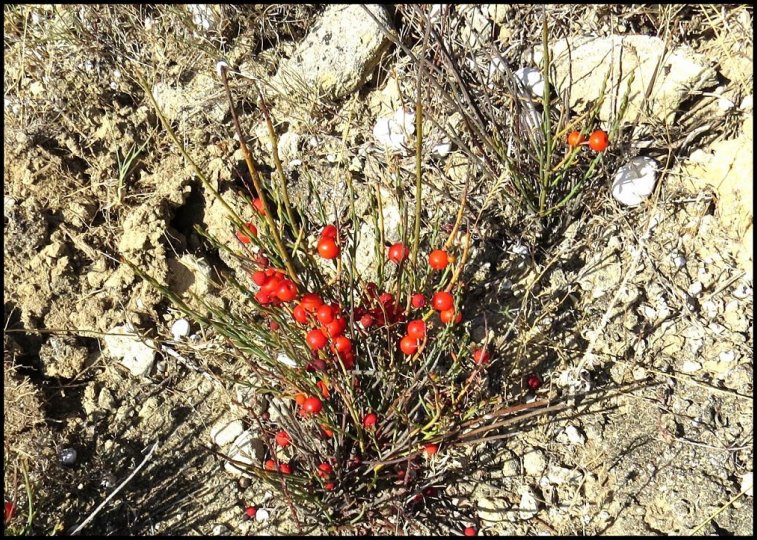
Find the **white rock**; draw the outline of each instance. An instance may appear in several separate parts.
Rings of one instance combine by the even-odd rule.
[[[656,160],[645,156],[637,156],[619,168],[614,177],[612,188],[612,195],[617,201],[626,206],[636,206],[653,193],[657,177],[658,169],[659,165]]]
[[[541,450],[533,449],[525,454],[523,457],[523,464],[526,474],[533,476],[538,476],[542,474],[547,465],[546,458]]]
[[[749,287],[746,283],[742,282],[736,287],[732,293],[732,297],[733,296],[738,299],[744,299],[748,297],[753,295],[753,291],[751,287]]]
[[[210,433],[211,440],[218,446],[222,448],[234,441],[241,435],[244,430],[243,424],[241,420],[235,420],[230,422],[227,420],[221,420],[212,427]]]
[[[291,93],[301,88],[335,99],[347,96],[362,86],[378,63],[382,54],[389,42],[381,27],[393,28],[392,18],[386,6],[374,4],[365,5],[374,17],[368,14],[360,4],[331,4],[326,7],[307,35],[299,44],[289,59],[282,63],[272,83],[282,93]]]
[[[270,515],[268,511],[262,508],[258,508],[256,512],[255,517],[256,521],[261,522],[265,521],[269,519]]]
[[[383,117],[378,119],[374,127],[373,132],[374,137],[378,143],[394,151],[401,152],[405,152],[407,147],[411,145],[412,141],[411,138],[415,131],[415,114],[411,112],[407,112],[402,107],[396,110],[392,117]]]
[[[537,97],[542,97],[544,90],[544,81],[541,72],[537,69],[529,67],[522,67],[513,73],[533,95]]]
[[[679,253],[674,253],[673,260],[674,265],[679,269],[683,268],[686,264],[686,258],[682,255]]]
[[[228,457],[235,461],[240,463],[243,468],[244,464],[259,466],[265,454],[265,444],[259,439],[255,438],[253,434],[248,430],[240,434],[228,450]],[[227,461],[224,467],[226,471],[232,474],[253,477],[249,474],[244,472],[232,463]]]
[[[575,484],[579,483],[583,476],[580,471],[560,466],[550,465],[544,478],[550,483],[557,485],[564,484]]]
[[[582,445],[586,442],[586,438],[574,425],[570,425],[565,428],[565,433],[569,442],[576,445]]]
[[[446,157],[450,152],[453,145],[449,142],[443,142],[433,146],[432,153],[435,157],[442,158]]]
[[[174,340],[178,341],[182,338],[188,336],[190,332],[190,324],[188,320],[183,318],[176,320],[171,327],[171,332],[173,336]]]
[[[138,336],[116,334],[134,334],[135,331],[131,323],[111,328],[108,333],[104,338],[107,351],[110,356],[119,359],[122,364],[135,376],[146,376],[152,367],[155,359],[155,353],[154,342],[150,340],[141,341]]]
[[[539,505],[536,495],[530,486],[523,486],[520,491],[519,517],[523,520],[528,520],[534,517],[538,513]]]
[[[749,472],[745,473],[742,477],[741,485],[740,490],[748,496],[753,496],[753,472]]]
[[[734,352],[735,351],[729,350],[728,351],[724,351],[719,354],[719,360],[723,362],[732,362],[734,361],[736,356]]]
[[[694,282],[689,285],[688,289],[688,293],[692,296],[696,297],[697,296],[702,292],[703,288],[703,286],[701,282],[697,281]]]
[[[687,360],[683,362],[681,370],[685,373],[693,373],[700,370],[702,366],[699,362],[691,360]]]

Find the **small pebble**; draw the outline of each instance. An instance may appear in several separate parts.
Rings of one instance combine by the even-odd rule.
[[[239,480],[239,484],[240,488],[245,489],[247,489],[251,484],[251,479],[248,478],[243,476]]]
[[[261,508],[256,511],[255,517],[256,521],[261,522],[266,521],[270,516],[268,511],[262,508]]]
[[[690,295],[695,297],[699,295],[702,291],[703,287],[701,282],[698,281],[692,282],[688,288],[688,292]]]
[[[575,426],[569,425],[565,430],[568,440],[571,444],[582,445],[586,442],[586,438]]]
[[[683,268],[686,264],[686,259],[683,255],[676,253],[673,258],[674,265],[679,269]]]
[[[73,448],[65,448],[59,453],[59,458],[62,464],[68,466],[72,466],[76,463],[77,457],[77,451]]]
[[[523,464],[526,474],[533,476],[540,476],[546,468],[547,464],[546,458],[541,450],[533,449],[525,454],[523,457]]]
[[[752,288],[747,285],[748,284],[742,282],[736,287],[732,293],[732,297],[733,296],[738,299],[743,299],[752,296],[753,292]]]
[[[682,372],[687,373],[693,373],[700,370],[702,367],[701,363],[691,360],[685,360],[682,366]]]
[[[731,350],[727,351],[724,351],[720,353],[719,358],[722,362],[732,362],[735,358],[735,353]]]
[[[749,471],[742,476],[741,487],[741,491],[744,491],[746,496],[753,496],[753,472]]]
[[[175,341],[179,341],[180,339],[189,335],[190,331],[190,324],[185,318],[181,318],[175,321],[171,327],[171,332]]]
[[[229,531],[229,528],[223,524],[217,524],[213,526],[212,531],[212,535],[217,536],[223,536],[228,535]]]

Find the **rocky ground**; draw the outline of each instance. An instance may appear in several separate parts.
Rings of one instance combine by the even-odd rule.
[[[178,292],[234,301],[214,284],[215,269],[228,263],[192,229],[198,223],[220,238],[232,236],[224,212],[169,141],[134,76],[138,70],[150,83],[153,96],[217,188],[241,212],[252,212],[238,194],[241,165],[225,95],[214,68],[221,57],[244,75],[232,81],[256,155],[267,162],[272,148],[263,119],[255,110],[257,79],[269,98],[294,199],[314,212],[314,192],[342,215],[348,203],[342,174],[347,169],[359,179],[357,208],[367,216],[374,185],[382,190],[388,242],[397,234],[401,199],[386,171],[386,147],[397,146],[397,167],[412,166],[395,111],[415,98],[413,63],[379,28],[396,28],[401,39],[411,40],[412,8],[352,7],[266,6],[188,7],[30,6],[5,7],[4,306],[5,498],[27,504],[22,468],[27,468],[36,512],[31,529],[36,533],[71,532],[137,468],[141,469],[81,531],[85,534],[296,534],[286,503],[227,468],[214,451],[229,446],[249,426],[243,406],[268,407],[246,391],[246,368],[204,327],[183,324],[171,304],[120,260],[125,256]],[[744,7],[625,6],[556,7],[549,12],[556,82],[573,77],[570,106],[580,111],[604,77],[596,65],[636,71],[628,109],[640,142],[627,153],[652,155],[663,165],[654,194],[638,206],[628,208],[611,197],[611,177],[586,196],[586,206],[549,243],[526,238],[495,187],[476,177],[470,204],[489,208],[478,226],[466,313],[475,335],[484,316],[493,333],[503,334],[509,310],[538,305],[524,339],[529,360],[545,381],[539,396],[573,396],[568,412],[540,419],[489,450],[491,460],[470,463],[471,476],[452,489],[484,534],[753,534],[753,398],[752,147],[752,9]],[[539,65],[542,13],[532,6],[457,7],[430,17],[485,57],[493,45],[517,67]],[[429,225],[435,212],[453,212],[470,166],[462,152],[438,133],[430,133],[425,193]],[[250,504],[267,511],[246,522],[241,512]],[[612,119],[612,99],[599,118]],[[360,230],[369,239],[374,232],[367,221]],[[369,273],[370,244],[361,262]],[[622,85],[610,77],[610,94]]]

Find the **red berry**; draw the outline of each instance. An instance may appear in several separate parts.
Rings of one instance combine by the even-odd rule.
[[[370,413],[366,415],[365,415],[363,419],[363,426],[367,429],[373,428],[376,424],[378,419],[377,415],[374,413]]]
[[[363,328],[365,329],[369,328],[375,323],[375,319],[372,315],[368,314],[364,314],[360,319],[360,323]]]
[[[293,309],[292,315],[295,320],[301,324],[306,324],[308,321],[308,315],[304,308],[303,308],[302,304],[297,304]]]
[[[251,242],[251,238],[246,234],[240,231],[235,234],[241,243],[245,244],[249,244]],[[244,225],[253,236],[257,237],[258,233],[257,229],[254,224],[248,222]]]
[[[344,365],[345,369],[349,370],[354,368],[354,355],[351,350],[346,352],[339,354],[338,358],[340,362]]]
[[[321,297],[316,294],[312,293],[307,293],[302,296],[301,303],[302,307],[308,312],[311,313],[316,312],[319,307],[323,304]]]
[[[276,444],[282,447],[288,446],[291,442],[291,438],[286,431],[281,430],[276,433],[275,438]]]
[[[342,335],[347,326],[347,322],[345,318],[340,315],[336,315],[332,321],[324,326],[325,331],[332,339],[338,336]]]
[[[394,298],[392,294],[387,292],[383,293],[379,296],[379,302],[386,307],[394,302]]]
[[[424,451],[427,455],[431,456],[436,454],[437,453],[439,449],[439,444],[429,443],[424,446]]]
[[[324,485],[324,489],[328,491],[333,491],[335,488],[336,487],[334,482],[328,482]]]
[[[426,298],[422,293],[417,293],[412,295],[411,300],[411,305],[416,309],[424,307],[426,304]]]
[[[313,329],[306,334],[306,340],[308,344],[312,350],[319,350],[327,345],[327,338],[321,330],[317,329]]]
[[[479,364],[486,364],[490,360],[490,356],[489,352],[485,349],[478,349],[473,352],[473,359],[474,363]]]
[[[263,205],[262,200],[260,197],[256,197],[252,202],[253,207],[262,215],[265,215],[265,211]]]
[[[337,257],[340,253],[340,249],[333,238],[322,237],[318,242],[317,247],[318,252],[321,257],[325,259],[333,259]]]
[[[335,352],[341,353],[345,353],[352,350],[352,341],[348,338],[344,336],[337,336],[333,341],[333,348]]]
[[[421,319],[417,319],[409,322],[407,326],[407,335],[412,338],[418,340],[423,340],[426,335],[426,326],[425,322]]]
[[[469,526],[464,529],[464,535],[467,536],[476,536],[478,531],[474,528],[476,527]]]
[[[291,280],[283,279],[280,284],[276,291],[278,298],[284,302],[288,302],[294,300],[296,297],[298,292],[297,287]]]
[[[319,307],[316,312],[316,316],[319,322],[323,324],[328,324],[333,320],[334,316],[334,310],[331,306],[324,304]]]
[[[331,465],[327,463],[322,463],[318,465],[318,475],[324,478],[328,477],[333,471],[333,469]]]
[[[292,468],[290,464],[288,463],[281,463],[279,467],[279,471],[283,474],[287,474],[288,475],[292,473]]]
[[[257,511],[258,510],[254,507],[247,507],[244,512],[244,518],[246,519],[250,519],[254,518]]]
[[[10,501],[5,501],[4,508],[4,523],[8,523],[13,517],[15,513],[16,507],[14,503]]]
[[[433,250],[429,256],[429,264],[433,269],[440,270],[444,269],[448,264],[449,260],[447,252],[443,250]]]
[[[303,393],[299,393],[294,396],[295,402],[296,400],[297,405],[302,406],[303,406],[307,398],[307,396]]]
[[[538,390],[542,386],[542,381],[538,374],[531,374],[526,378],[526,383],[529,388],[534,391]]]
[[[261,290],[254,295],[255,300],[264,305],[271,303],[271,296],[268,292]]]
[[[273,320],[272,319],[269,323],[269,327],[271,331],[275,332],[279,330],[280,326],[278,322]]]
[[[585,139],[579,131],[571,131],[567,137],[567,142],[570,147],[575,147],[583,143]]]
[[[605,131],[601,130],[596,130],[592,132],[589,138],[589,147],[593,150],[597,152],[601,152],[605,150],[609,145],[608,135]]]
[[[454,308],[453,308],[440,312],[440,319],[442,323],[446,324],[450,324],[459,323],[462,319],[462,315],[460,312],[456,312]]]
[[[255,284],[259,286],[263,286],[268,280],[269,279],[265,274],[265,272],[264,272],[260,270],[254,272],[251,276],[252,280]]]
[[[302,408],[305,413],[311,414],[315,414],[319,413],[322,409],[322,403],[320,399],[314,396],[310,396],[303,402]]]
[[[338,234],[338,231],[335,225],[329,224],[324,227],[320,236],[321,238],[325,238],[336,239]]]
[[[398,264],[404,260],[409,254],[409,250],[404,244],[400,243],[395,243],[389,248],[388,253],[388,259],[394,263]]]
[[[432,305],[435,310],[440,311],[444,311],[453,308],[454,302],[454,297],[449,292],[441,291],[434,294],[432,298]]]
[[[269,266],[270,262],[267,257],[266,257],[262,255],[258,255],[256,258],[256,262],[262,270]]]
[[[270,459],[265,461],[264,465],[264,469],[272,471],[276,470],[276,466],[274,460]]]
[[[418,344],[417,340],[407,335],[401,339],[400,344],[400,348],[403,353],[408,356],[414,354],[418,348]]]
[[[318,371],[322,372],[326,371],[327,365],[322,359],[318,358],[314,358],[306,367],[306,371],[311,372],[318,372]]]
[[[333,437],[334,432],[325,424],[321,423],[320,426],[321,430],[323,431],[325,436],[329,438]]]

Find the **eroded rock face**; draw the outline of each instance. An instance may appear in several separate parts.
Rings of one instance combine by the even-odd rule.
[[[382,53],[389,43],[377,22],[359,5],[332,5],[327,8],[288,61],[283,64],[276,76],[276,86],[281,92],[303,86],[334,99],[338,99],[348,95],[360,87],[377,64]],[[385,26],[391,28],[392,24],[388,9],[379,5],[369,5],[367,9]]]
[[[605,78],[608,79],[604,94],[605,99],[599,112],[600,120],[605,122],[615,117],[623,96],[628,92],[628,106],[625,117],[626,121],[633,120],[641,110],[644,115],[647,87],[654,80],[649,98],[649,114],[670,125],[683,100],[703,89],[717,84],[716,73],[705,57],[682,45],[666,53],[664,41],[657,37],[638,35],[614,35],[603,38],[580,36],[556,41],[551,48],[552,64],[556,70],[556,78],[552,81],[562,92],[570,87],[570,107],[584,111],[590,103],[598,98]],[[543,54],[540,47],[535,54],[536,59],[541,62]],[[634,77],[629,89],[629,79],[632,73]],[[654,75],[661,58],[660,70]]]

